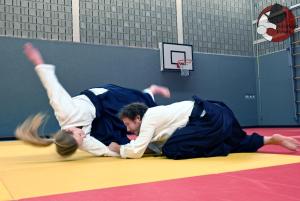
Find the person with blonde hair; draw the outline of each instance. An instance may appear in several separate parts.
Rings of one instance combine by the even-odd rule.
[[[24,44],[24,52],[28,59],[35,65],[35,69],[46,91],[51,105],[54,111],[55,116],[58,121],[61,128],[57,133],[53,134],[51,138],[46,138],[42,137],[38,130],[45,120],[46,115],[41,113],[36,114],[35,116],[29,117],[19,126],[16,129],[15,134],[18,139],[35,146],[48,146],[54,143],[58,154],[65,157],[72,155],[79,148],[92,154],[98,156],[119,156],[119,154],[108,149],[111,142],[116,142],[119,144],[124,144],[129,143],[128,133],[126,128],[122,121],[118,118],[117,114],[122,107],[133,102],[142,102],[149,107],[157,106],[154,100],[154,95],[158,94],[166,97],[170,97],[170,92],[168,88],[156,85],[152,85],[147,89],[142,92],[137,90],[126,88],[111,84],[104,85],[98,88],[94,88],[83,91],[79,96],[71,97],[59,82],[55,74],[55,65],[45,64],[43,59],[38,49],[34,47],[31,43]]]

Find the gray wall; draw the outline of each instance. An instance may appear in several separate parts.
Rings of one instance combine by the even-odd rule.
[[[295,32],[290,39],[280,42],[274,42],[266,41],[254,45],[254,55],[257,55],[257,62],[256,66],[257,78],[258,110],[258,123],[263,126],[286,125],[290,126],[299,124],[295,117],[295,106],[293,87],[292,68],[289,63],[289,53],[286,49],[290,47],[290,43],[300,39],[300,32]],[[253,4],[253,9],[254,19],[258,17],[261,11],[266,7],[274,3],[278,3],[288,7],[298,4],[300,0],[291,0],[287,1],[275,0],[252,0]],[[253,28],[254,40],[261,39],[261,35],[257,34],[256,29],[256,24],[253,24]],[[296,17],[300,15],[300,7],[291,10]],[[296,56],[293,58],[294,64],[300,64],[300,58]],[[299,51],[298,47],[294,46],[293,54]],[[295,76],[300,76],[299,70],[295,70]],[[300,82],[298,82],[296,88],[299,88]]]
[[[44,56],[46,62],[55,64],[57,76],[62,84],[73,97],[82,90],[105,83],[113,83],[132,88],[143,89],[153,83],[169,86],[173,95],[170,100],[158,98],[158,103],[165,104],[189,98],[194,94],[209,99],[216,99],[224,101],[233,109],[243,126],[257,125],[256,100],[245,99],[245,94],[255,94],[256,87],[255,82],[255,65],[253,57],[241,57],[194,53],[194,62],[195,70],[187,77],[181,77],[179,72],[160,72],[159,50],[153,49],[132,48],[112,46],[104,46],[51,41],[30,40],[0,37],[0,57],[1,61],[0,76],[0,91],[1,95],[0,116],[0,137],[12,136],[15,128],[19,124],[29,115],[42,111],[50,114],[50,118],[45,128],[45,132],[54,132],[58,127],[52,110],[49,106],[46,94],[32,66],[22,53],[22,46],[25,42],[30,41],[40,49]]]
[[[260,97],[258,107],[259,121],[259,125],[297,125],[297,121],[295,119],[295,114],[294,110],[295,108],[294,101],[293,88],[292,69],[289,63],[288,51],[285,50],[258,57],[257,63],[259,64],[257,69],[258,75],[258,93]]]

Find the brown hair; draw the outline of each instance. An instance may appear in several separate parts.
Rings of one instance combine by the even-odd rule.
[[[132,120],[133,120],[139,115],[141,118],[141,120],[148,109],[148,106],[143,103],[136,102],[127,105],[122,108],[118,115],[120,119],[124,118],[128,118]]]
[[[52,144],[53,143],[55,143],[57,153],[62,156],[65,157],[72,155],[77,150],[78,146],[77,142],[76,141],[72,135],[68,132],[64,130],[60,130],[51,136],[54,136],[50,138],[43,138],[39,136],[41,135],[38,131],[38,130],[45,120],[46,115],[41,113],[39,113],[34,116],[31,116],[26,119],[21,125],[16,128],[15,133],[16,138],[17,138],[29,144],[36,146],[48,146]]]

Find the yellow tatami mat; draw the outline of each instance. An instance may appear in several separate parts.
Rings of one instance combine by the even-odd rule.
[[[0,200],[9,200],[13,198],[14,197],[10,195],[6,188],[3,184],[4,183],[0,182]]]
[[[71,158],[65,159],[58,156],[55,152],[54,146],[43,148],[32,147],[16,140],[11,142],[0,142],[0,200],[12,200],[31,197],[63,193],[118,186],[179,178],[211,174],[250,169],[295,163],[300,163],[300,156],[285,155],[256,153],[242,154],[232,154],[226,157],[203,158],[184,160],[169,160],[162,157],[147,157],[140,159],[126,159],[103,157],[94,157],[86,153],[79,151]]]

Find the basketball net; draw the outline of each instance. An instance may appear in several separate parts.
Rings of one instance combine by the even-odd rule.
[[[176,64],[177,64],[177,68],[179,68],[181,72],[181,76],[185,77],[189,76],[189,71],[188,64],[192,63],[192,60],[188,59],[184,60],[178,60]]]

